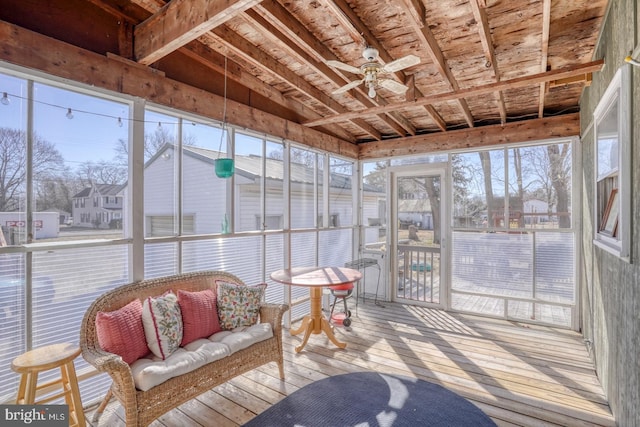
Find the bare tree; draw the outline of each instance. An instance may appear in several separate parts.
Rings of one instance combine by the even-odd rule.
[[[145,162],[155,155],[162,147],[168,144],[176,146],[177,142],[174,135],[168,127],[157,126],[152,132],[145,132],[144,139],[144,158]],[[129,148],[128,140],[119,139],[115,148],[116,154],[114,163],[126,166],[128,164]],[[182,142],[184,146],[197,146],[198,144],[195,136],[184,132]]]
[[[26,197],[27,146],[26,132],[15,129],[0,128],[0,211],[16,211],[24,208],[24,197]],[[64,161],[62,156],[52,143],[46,141],[34,133],[33,146],[33,177],[35,185],[39,183],[51,183],[65,171]],[[60,206],[56,207],[65,208]]]
[[[122,164],[101,160],[97,162],[89,161],[81,163],[76,170],[77,179],[82,188],[89,187],[91,183],[110,184],[120,184],[125,182],[127,178],[127,166]]]
[[[571,146],[568,142],[561,144],[553,144],[547,146],[547,152],[550,166],[549,173],[553,187],[555,191],[557,201],[556,210],[558,214],[558,224],[560,228],[569,228],[571,224],[569,212],[569,204],[571,176]]]

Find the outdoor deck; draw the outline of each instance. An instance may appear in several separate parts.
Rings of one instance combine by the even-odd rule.
[[[349,345],[345,350],[339,350],[329,343],[324,335],[312,335],[303,352],[296,354],[293,349],[301,339],[284,334],[286,380],[281,384],[275,364],[265,365],[214,389],[162,416],[151,426],[234,426],[241,425],[300,387],[327,376],[357,371],[375,371],[416,377],[442,385],[470,400],[488,414],[500,426],[614,426],[615,423],[581,336],[573,331],[522,324],[385,302],[383,308],[368,302],[359,304],[357,318],[354,311],[353,322],[350,332],[338,326],[336,334]],[[99,426],[124,426],[122,407],[112,402],[100,420]],[[91,409],[88,413],[89,421],[93,413]]]

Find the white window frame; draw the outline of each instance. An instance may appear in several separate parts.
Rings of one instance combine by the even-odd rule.
[[[594,237],[593,244],[618,257],[630,261],[630,243],[631,233],[630,224],[631,164],[630,160],[631,156],[631,68],[630,64],[624,64],[618,69],[594,111],[594,187],[593,210]],[[600,231],[600,225],[602,220],[598,200],[603,197],[607,199],[608,195],[599,195],[598,183],[603,177],[598,177],[598,162],[599,124],[605,117],[615,103],[618,103],[618,170],[613,172],[618,177],[618,196],[617,200],[618,218],[618,228],[615,238]]]

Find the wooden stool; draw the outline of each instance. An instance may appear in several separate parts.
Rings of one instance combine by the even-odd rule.
[[[15,358],[11,366],[13,370],[22,375],[15,404],[42,404],[59,398],[63,396],[69,408],[69,425],[85,427],[85,419],[73,360],[80,354],[80,350],[77,346],[67,343],[62,344],[54,344],[29,351]],[[38,373],[50,369],[60,368],[61,378],[38,385]],[[57,384],[61,385],[62,391],[39,401],[35,400],[37,390],[47,388]]]

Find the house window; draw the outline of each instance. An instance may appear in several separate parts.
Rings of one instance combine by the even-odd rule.
[[[334,214],[330,214],[329,218],[329,222],[328,226],[331,227],[339,227],[340,225],[340,214],[336,213]],[[318,223],[318,226],[321,227],[323,223],[323,215],[318,215],[317,219]]]
[[[283,215],[265,215],[264,230],[274,230],[283,229]],[[263,229],[263,225],[261,222],[261,217],[256,215],[256,229],[259,230]]]
[[[594,244],[620,257],[629,257],[630,215],[630,127],[631,120],[630,113],[630,65],[624,64],[616,73],[594,112],[595,134],[595,198],[594,211],[595,237]]]

